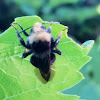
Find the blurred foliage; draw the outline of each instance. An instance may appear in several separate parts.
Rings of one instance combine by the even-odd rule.
[[[96,38],[100,33],[100,13],[100,0],[29,0],[0,0],[0,20],[1,24],[0,25],[0,29],[3,30],[7,29],[8,27],[15,17],[17,17],[27,15],[37,15],[41,17],[43,19],[49,21],[58,21],[65,25],[69,26],[70,29],[69,34],[70,35],[72,35],[81,42],[83,42],[89,39],[96,39]]]
[[[50,0],[50,4],[51,6],[55,6],[59,5],[63,3],[73,3],[71,4],[76,3],[80,0],[58,0],[60,1],[57,0],[53,1],[55,0]]]
[[[100,84],[100,78],[98,77],[100,74],[100,37],[97,38],[99,39],[97,39],[95,44],[89,55],[92,56],[93,59],[87,64],[86,69],[89,77],[89,81],[90,80],[96,84]]]
[[[79,96],[83,99],[92,100],[100,100],[100,77],[99,79],[100,73],[100,37],[98,37],[92,49],[89,54],[90,57],[91,55],[92,59],[86,66],[81,69],[81,71],[85,77],[85,80],[84,80],[72,88],[66,91],[63,92],[67,94],[79,95],[81,95]]]
[[[6,29],[9,27],[11,22],[13,21],[14,17],[18,16],[22,13],[20,9],[18,7],[16,3],[12,2],[8,3],[4,0],[0,0],[0,30],[4,31]]]

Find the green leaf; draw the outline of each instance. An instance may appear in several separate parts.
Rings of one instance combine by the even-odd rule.
[[[14,28],[12,27],[10,27],[10,28],[0,35],[0,82],[0,100],[42,100],[51,100],[49,99],[56,100],[66,100],[64,99],[71,100],[78,100],[79,98],[78,96],[72,95],[65,95],[61,93],[60,92],[65,89],[67,89],[73,86],[79,82],[83,79],[84,79],[83,75],[77,70],[80,70],[81,69],[83,65],[84,65],[91,59],[87,54],[93,45],[93,41],[89,42],[89,44],[84,47],[77,44],[70,38],[66,35],[67,30],[63,32],[63,34],[60,42],[58,46],[58,48],[62,51],[63,55],[63,56],[56,55],[56,60],[52,67],[51,78],[49,82],[45,82],[43,78],[41,76],[38,69],[31,65],[30,61],[30,57],[25,58],[27,59],[23,59],[21,58],[23,51],[24,53],[24,48],[21,46],[19,46],[19,41],[16,35],[16,32]],[[44,22],[42,19],[36,16],[28,16],[24,17],[20,17],[15,19],[15,22],[19,23],[23,28],[26,28],[33,25],[37,22]],[[60,24],[52,24],[52,34],[54,37],[54,39],[56,39],[61,31],[66,28],[66,27]],[[22,33],[21,36],[23,37],[26,41],[26,39]],[[20,31],[21,31],[18,27],[16,24],[16,28]],[[46,25],[47,29],[49,26],[50,25]],[[26,31],[29,33],[30,31],[31,30]],[[87,43],[84,44],[87,44],[88,42]]]

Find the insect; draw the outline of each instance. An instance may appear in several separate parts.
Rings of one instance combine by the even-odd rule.
[[[23,29],[21,25],[17,23],[13,23],[12,26],[16,29],[16,33],[22,46],[25,47],[25,51],[22,55],[22,58],[26,58],[28,55],[32,54],[31,58],[30,59],[30,63],[34,66],[39,69],[42,76],[46,81],[49,81],[51,72],[50,66],[55,62],[56,58],[55,53],[59,54],[57,55],[62,55],[62,52],[61,51],[57,49],[57,46],[61,38],[62,34],[62,33],[65,29],[61,31],[61,32],[56,40],[55,41],[51,33],[51,25],[50,26],[47,30],[46,27],[42,25],[43,24],[38,22],[34,24],[34,26],[29,27],[25,29]],[[23,33],[26,37],[27,35],[27,42],[25,45],[25,43],[21,36],[20,37],[20,33]],[[19,32],[13,24],[17,24],[21,29],[23,31]],[[27,34],[26,30],[28,29],[31,28],[30,34],[31,35]],[[54,23],[52,22],[48,22],[51,24]]]

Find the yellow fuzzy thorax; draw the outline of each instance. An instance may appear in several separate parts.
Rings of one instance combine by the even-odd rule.
[[[51,40],[51,36],[52,38],[51,34],[47,33],[46,30],[41,28],[42,24],[40,23],[36,23],[33,27],[34,32],[28,37],[30,43],[31,43],[35,42],[33,41],[38,42],[39,40],[44,41],[50,42]]]
[[[33,41],[31,43],[35,41],[36,42],[40,41],[38,40],[50,42],[51,39],[51,35],[46,32],[41,32],[43,33],[38,34],[40,33],[33,33],[29,38],[30,41]]]
[[[35,33],[39,33],[45,31],[45,30],[41,28],[42,24],[38,22],[34,24],[33,29]]]

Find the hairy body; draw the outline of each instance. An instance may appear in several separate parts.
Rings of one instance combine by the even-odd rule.
[[[19,25],[19,26],[22,30],[22,31],[24,34],[25,35],[29,38],[27,38],[27,43],[26,45],[24,41],[21,37],[20,35],[21,31],[20,34],[17,29],[12,25],[16,30],[17,35],[21,44],[21,45],[25,47],[25,51],[22,56],[22,58],[26,58],[28,55],[32,54],[31,58],[30,59],[31,64],[40,70],[40,72],[43,78],[47,81],[50,79],[50,71],[51,73],[50,67],[54,62],[56,58],[55,53],[60,54],[58,55],[62,55],[61,51],[58,50],[56,46],[57,46],[59,42],[62,35],[63,30],[62,32],[61,32],[56,40],[54,40],[52,35],[51,32],[51,25],[48,30],[47,28],[46,30],[45,26],[44,26],[40,23],[36,22],[38,23],[35,23],[31,30],[31,34],[29,36],[26,32],[18,23],[13,23],[18,25]]]

